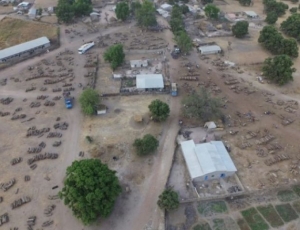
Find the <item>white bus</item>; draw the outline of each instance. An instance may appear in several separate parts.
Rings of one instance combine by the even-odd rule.
[[[91,42],[86,43],[79,48],[78,51],[79,54],[84,54],[84,53],[95,45],[95,44],[93,41]]]

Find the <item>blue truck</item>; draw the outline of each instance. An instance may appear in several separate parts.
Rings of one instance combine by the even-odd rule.
[[[71,109],[73,106],[73,99],[75,98],[71,97],[65,97],[65,105],[67,109]]]
[[[177,96],[178,94],[177,83],[172,83],[171,86],[171,95],[173,96]]]

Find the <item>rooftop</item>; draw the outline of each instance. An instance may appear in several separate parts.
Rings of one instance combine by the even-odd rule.
[[[136,75],[136,88],[140,89],[153,88],[164,88],[163,76],[160,74],[140,74]]]
[[[221,51],[221,50],[220,46],[216,45],[211,45],[209,46],[202,46],[198,47],[199,50],[203,52],[217,51],[215,50],[220,51]]]
[[[140,64],[147,65],[148,64],[148,60],[131,60],[130,63],[132,65],[142,65]]]
[[[253,17],[257,17],[258,15],[253,11],[245,11],[243,12],[249,16]]]
[[[21,52],[27,51],[34,48],[50,43],[49,39],[46,37],[40,37],[42,38],[35,39],[21,44],[17,45],[1,50],[0,51],[0,59],[3,59],[20,53]]]

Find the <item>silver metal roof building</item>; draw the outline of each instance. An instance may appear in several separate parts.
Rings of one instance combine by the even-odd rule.
[[[253,18],[257,18],[259,16],[253,11],[244,11],[245,14],[249,17]]]
[[[233,175],[237,170],[222,141],[212,141],[207,143],[197,144],[196,146],[193,140],[181,142],[181,147],[187,166],[190,176],[193,181],[202,181],[214,179],[221,178]]]
[[[139,74],[137,75],[136,76],[136,88],[139,89],[160,89],[164,88],[164,84],[163,77],[161,74]]]
[[[198,51],[199,50],[201,54],[210,54],[221,53],[221,47],[217,45],[212,45],[208,46],[202,46],[198,47]]]
[[[130,62],[131,68],[135,68],[146,67],[148,66],[148,60],[131,60]]]
[[[0,61],[2,61],[4,60],[23,53],[28,52],[41,47],[41,48],[50,46],[50,42],[48,38],[46,37],[40,37],[42,38],[35,39],[21,44],[17,45],[1,50],[0,51]]]

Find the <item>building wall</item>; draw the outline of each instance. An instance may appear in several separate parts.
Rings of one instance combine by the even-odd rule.
[[[203,52],[200,50],[199,50],[201,54],[214,54],[221,53],[221,51],[219,50],[207,51],[203,51]]]
[[[207,174],[201,177],[194,178],[193,181],[198,182],[202,182],[208,180],[212,180],[222,178],[226,178],[226,177],[234,175],[235,172],[221,171],[217,171],[219,172],[215,172]]]

